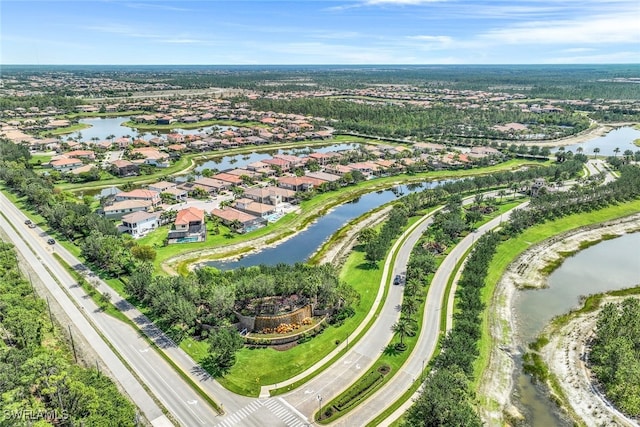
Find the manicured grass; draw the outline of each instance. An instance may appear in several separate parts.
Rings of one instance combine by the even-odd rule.
[[[33,165],[40,165],[40,164],[49,162],[54,155],[55,154],[32,154],[29,160],[29,163]]]
[[[250,240],[273,232],[273,236],[267,243],[273,243],[291,234],[295,230],[301,230],[334,207],[365,194],[375,191],[389,188],[398,184],[406,184],[414,182],[423,182],[431,180],[458,178],[490,173],[500,170],[514,169],[532,163],[516,159],[504,163],[486,168],[467,170],[429,172],[412,175],[405,174],[368,180],[336,191],[332,191],[316,195],[311,200],[303,201],[300,205],[301,209],[300,213],[286,215],[277,222],[266,227],[234,238],[233,242],[224,240],[222,244],[236,243]],[[226,253],[221,251],[213,255],[201,256],[196,253],[192,259],[181,261],[181,265],[209,259],[218,259],[236,255],[238,253]],[[213,242],[201,242],[194,244],[184,244],[180,255],[190,252],[197,252],[201,249],[216,247]],[[171,256],[159,255],[157,263],[170,260]],[[183,266],[177,267],[184,270]]]
[[[492,298],[496,285],[500,280],[509,264],[520,254],[525,251],[531,246],[541,242],[555,235],[584,226],[603,222],[637,213],[640,209],[640,200],[613,206],[596,211],[576,214],[529,228],[517,237],[508,240],[500,244],[489,268],[485,287],[482,291],[482,301],[488,309],[484,311],[482,318],[482,336],[479,343],[480,354],[475,363],[473,389],[477,390],[482,373],[487,367],[491,350],[494,345],[492,341],[489,326],[489,318]]]
[[[63,127],[58,128],[53,130],[49,130],[39,133],[42,135],[51,136],[68,134],[83,130],[92,127],[91,125],[82,123],[76,123],[78,124],[73,124],[69,126]]]
[[[385,365],[391,366],[391,372],[384,377],[378,385],[367,393],[367,395],[371,394],[378,388],[390,380],[393,376],[402,366],[410,356],[419,338],[421,332],[422,320],[424,316],[424,305],[426,302],[426,296],[420,306],[416,320],[417,327],[415,336],[411,337],[405,337],[404,342],[407,346],[405,352],[396,352],[382,353],[374,365],[372,369],[376,369]],[[460,258],[448,280],[440,318],[440,330],[442,334],[446,329],[447,308],[449,296],[453,285],[453,281],[457,272],[461,267],[471,249]],[[496,211],[484,216],[482,220],[478,223],[478,226],[483,224],[500,215],[504,212],[523,202],[521,201],[505,200]],[[376,418],[376,420],[382,421],[398,407],[406,401],[401,399],[387,407],[384,413]],[[357,382],[352,386],[345,390],[338,396],[327,403],[326,407],[331,407],[337,402],[341,401],[346,396],[353,393],[352,388],[358,384]],[[331,422],[349,412],[354,407],[351,407],[343,411],[335,412],[333,416],[321,421],[323,424]],[[445,253],[437,257],[437,269],[443,261],[455,246],[449,248]],[[421,381],[415,379],[411,389],[417,389]],[[438,341],[434,354],[436,354],[440,344]],[[423,291],[426,295],[428,291],[428,285]],[[430,283],[433,275],[429,275],[428,282]],[[425,370],[430,369],[425,366]]]
[[[283,149],[324,146],[338,143],[355,142],[372,142],[363,138],[351,137],[337,137],[329,140],[317,141],[304,141],[289,143],[245,147],[226,150],[202,153],[191,153],[183,156],[167,168],[158,168],[153,174],[128,177],[124,178],[114,178],[86,183],[67,183],[56,186],[63,190],[78,192],[89,190],[121,185],[127,183],[138,185],[152,183],[159,179],[163,179],[170,175],[181,174],[185,174],[195,167],[197,163],[227,156],[231,156]]]
[[[377,294],[382,274],[382,268],[374,269],[369,268],[363,252],[353,251],[341,272],[340,278],[350,284],[360,294],[360,301],[354,316],[346,320],[342,326],[336,327],[330,325],[319,335],[307,342],[296,346],[284,352],[278,351],[271,348],[241,349],[237,354],[237,362],[224,377],[218,379],[223,386],[236,393],[251,396],[258,396],[261,385],[277,384],[302,372],[320,360],[335,348],[337,344],[345,340],[357,327],[364,319],[371,308]],[[194,345],[193,340],[184,340],[180,346],[198,361],[206,354],[207,348],[203,345]]]

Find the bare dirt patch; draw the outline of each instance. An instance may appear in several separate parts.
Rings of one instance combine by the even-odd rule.
[[[585,357],[588,353],[588,341],[594,330],[600,309],[574,316],[567,324],[549,334],[550,340],[541,353],[545,362],[553,374],[558,380],[559,385],[576,415],[588,425],[609,426],[637,426],[638,424],[625,416],[612,407],[596,386],[594,379],[585,361]],[[601,307],[608,302],[620,302],[625,298],[619,297],[608,297],[603,300]]]
[[[479,385],[478,394],[480,398],[479,412],[486,425],[503,425],[507,417],[512,419],[522,417],[511,401],[514,367],[513,355],[519,352],[516,340],[516,318],[513,306],[513,301],[516,290],[531,287],[543,287],[547,285],[546,277],[542,272],[545,266],[560,259],[563,253],[579,250],[581,242],[598,240],[607,235],[619,235],[638,230],[640,226],[640,213],[621,219],[575,230],[556,236],[532,247],[517,258],[509,267],[496,287],[492,303],[492,313],[489,319],[493,344],[488,367],[483,374]],[[576,393],[567,394],[570,404],[573,408],[580,407],[581,410],[574,409],[579,414],[587,416],[591,409],[599,405],[597,396],[588,388],[578,387]],[[601,416],[599,411],[595,416],[582,420],[588,425],[600,425]],[[574,337],[570,336],[562,342],[566,351],[576,344]],[[559,368],[556,364],[565,362],[552,361],[550,368],[554,372]]]

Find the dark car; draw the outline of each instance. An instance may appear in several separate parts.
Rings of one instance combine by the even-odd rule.
[[[395,285],[399,285],[404,283],[405,279],[405,275],[403,274],[399,274],[395,276],[393,283]]]
[[[32,223],[32,221],[28,219],[27,219],[23,222],[27,225],[31,225]]]
[[[55,240],[53,238],[49,238],[47,241],[47,243],[51,245],[55,244]]]

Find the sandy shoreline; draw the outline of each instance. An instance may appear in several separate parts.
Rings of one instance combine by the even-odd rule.
[[[488,366],[481,379],[478,394],[480,398],[479,412],[484,423],[491,426],[503,425],[506,418],[520,418],[520,414],[511,401],[513,382],[514,362],[511,355],[518,354],[520,343],[515,338],[517,327],[513,304],[516,291],[526,287],[546,287],[546,278],[540,271],[546,264],[561,258],[560,252],[577,251],[581,242],[599,240],[605,235],[620,235],[640,229],[640,213],[628,217],[593,226],[585,227],[556,236],[532,247],[517,258],[509,267],[496,287],[492,303],[493,311],[489,320],[493,343]],[[567,397],[575,412],[581,414],[586,425],[601,425],[606,413],[605,409],[611,407],[605,404],[602,412],[590,412],[590,408],[603,403],[589,389],[585,390],[581,387],[572,387]],[[557,371],[562,379],[562,366],[555,366],[566,361],[554,359],[551,368],[553,372]],[[575,344],[575,336],[562,341],[564,347],[560,350],[566,351]]]
[[[576,135],[573,135],[562,138],[551,140],[529,141],[502,140],[498,142],[503,142],[528,145],[529,146],[536,145],[534,146],[556,147],[581,143],[591,139],[603,136],[615,129],[626,126],[634,126],[638,123],[628,122],[623,122],[619,123],[598,124],[595,126]]]

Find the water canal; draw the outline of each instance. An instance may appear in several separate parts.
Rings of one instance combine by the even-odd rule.
[[[528,343],[532,342],[553,317],[566,313],[580,305],[582,296],[631,287],[640,284],[640,233],[625,234],[615,239],[604,241],[584,250],[569,258],[555,271],[548,277],[548,287],[543,289],[519,291],[514,300],[514,313],[517,319],[516,340],[524,351]],[[526,425],[534,427],[546,427],[552,425],[573,425],[557,415],[556,405],[548,399],[544,391],[532,383],[531,377],[523,373],[521,360],[516,360],[515,402],[523,411],[527,418]]]

